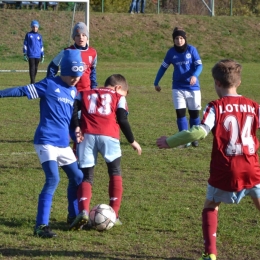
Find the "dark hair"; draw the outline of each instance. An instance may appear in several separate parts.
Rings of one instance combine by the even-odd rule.
[[[121,85],[123,90],[127,91],[128,89],[128,85],[126,80],[125,77],[120,74],[114,74],[110,76],[106,79],[106,80],[104,84],[105,87],[110,86],[112,86]]]
[[[219,81],[221,85],[225,88],[228,88],[232,86],[239,86],[239,85],[241,81],[241,75],[242,67],[240,64],[233,60],[229,59],[223,59],[216,63],[212,69],[212,75],[215,80]]]

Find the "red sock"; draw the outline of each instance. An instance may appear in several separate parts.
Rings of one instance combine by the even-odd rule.
[[[92,195],[92,187],[90,183],[88,182],[84,182],[84,181],[79,185],[77,193],[78,200],[78,204],[79,212],[81,212],[83,210],[87,210],[88,214],[89,212],[89,208]]]
[[[109,191],[110,203],[109,205],[113,208],[116,213],[117,218],[118,218],[118,214],[121,204],[123,190],[122,181],[122,176],[110,176],[109,187]]]
[[[218,221],[218,211],[213,208],[204,208],[202,214],[202,224],[203,236],[204,240],[205,252],[203,253],[213,254],[217,255],[216,241],[216,237]]]

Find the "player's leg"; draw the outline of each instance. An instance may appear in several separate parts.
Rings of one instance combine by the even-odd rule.
[[[39,62],[40,62],[40,58],[35,58],[35,62],[34,75],[34,81],[35,79],[37,74]]]
[[[216,259],[217,252],[216,241],[217,234],[218,218],[218,211],[220,203],[222,202],[231,204],[236,202],[236,195],[232,192],[228,192],[215,188],[208,184],[206,198],[203,209],[202,214],[202,227],[204,242],[204,251],[203,255],[201,259]]]
[[[60,163],[61,168],[63,169],[67,176],[69,181],[68,184],[67,192],[68,204],[68,215],[67,220],[68,224],[71,224],[79,213],[78,206],[77,194],[78,188],[81,183],[83,178],[83,174],[81,170],[78,168],[78,164],[77,164],[75,155],[70,147],[66,147],[68,148],[59,148],[60,153],[58,159]]]
[[[260,184],[257,184],[259,185],[256,185],[252,188],[247,190],[247,192],[245,194],[250,196],[256,207],[260,212]]]
[[[121,224],[118,217],[122,199],[123,189],[122,180],[121,167],[120,162],[121,164],[121,158],[122,154],[120,146],[120,141],[117,139],[111,137],[105,136],[99,136],[98,139],[98,149],[101,154],[105,160],[106,161],[109,177],[109,186],[108,191],[110,203],[109,204],[114,210],[116,214],[117,218],[117,223],[115,224]]]
[[[92,195],[92,187],[94,179],[94,167],[96,163],[97,157],[96,136],[92,135],[85,134],[84,139],[78,146],[78,157],[79,167],[82,171],[83,175],[83,179],[81,183],[78,188],[77,195],[79,211],[80,212],[76,218],[70,226],[70,230],[77,230],[82,228],[82,226],[88,222],[88,217],[90,206],[91,199]]]
[[[35,67],[34,58],[28,58],[29,67],[30,83],[33,84],[35,83]]]
[[[181,90],[173,89],[172,92],[172,99],[174,107],[176,111],[177,119],[177,124],[179,131],[186,130],[188,130],[188,122],[186,116],[186,101],[182,91]]]
[[[200,123],[200,115],[199,115],[201,108],[201,91],[197,90],[199,91],[191,91],[187,92],[187,105],[190,118],[189,120],[190,128],[195,125],[199,125]],[[195,147],[199,146],[198,145],[198,141],[195,141],[191,144]]]
[[[113,208],[116,213],[116,217],[118,218],[120,208],[122,199],[123,190],[122,179],[120,163],[121,161],[121,157],[120,157],[109,163],[107,163],[108,172],[109,176],[109,189],[108,189],[110,201],[109,205]]]
[[[50,230],[49,226],[50,212],[51,214],[52,199],[59,182],[60,178],[59,177],[58,164],[56,160],[56,148],[52,146],[48,145],[35,145],[35,149],[42,165],[43,170],[45,174],[45,183],[41,192],[39,196],[36,220],[36,223],[34,231],[34,235],[44,238],[49,238],[54,237],[57,235]]]

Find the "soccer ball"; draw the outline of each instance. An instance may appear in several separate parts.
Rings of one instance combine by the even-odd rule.
[[[114,225],[116,220],[116,214],[112,207],[106,204],[99,204],[95,206],[90,210],[89,216],[91,223],[92,227],[93,227],[99,231],[103,231],[111,229]]]

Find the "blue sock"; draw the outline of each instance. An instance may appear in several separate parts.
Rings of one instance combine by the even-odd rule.
[[[186,130],[188,130],[188,122],[186,117],[181,117],[183,118],[177,118],[177,123],[179,131]]]
[[[78,205],[77,192],[79,184],[81,183],[83,179],[83,175],[82,171],[78,168],[78,166],[77,162],[74,162],[74,163],[67,165],[61,167],[65,172],[67,175],[69,181],[67,190],[68,206],[68,212],[70,217],[74,217],[78,215],[79,213]]]
[[[195,118],[190,118],[189,123],[190,123],[190,127],[191,127],[195,125],[199,125],[200,123],[200,117],[196,117],[198,118],[193,119]]]
[[[51,210],[52,200],[53,195],[45,193],[41,193],[39,196],[38,203],[38,208],[36,220],[36,227],[38,227],[40,225],[45,224],[43,225],[48,225],[49,223],[50,214]]]

